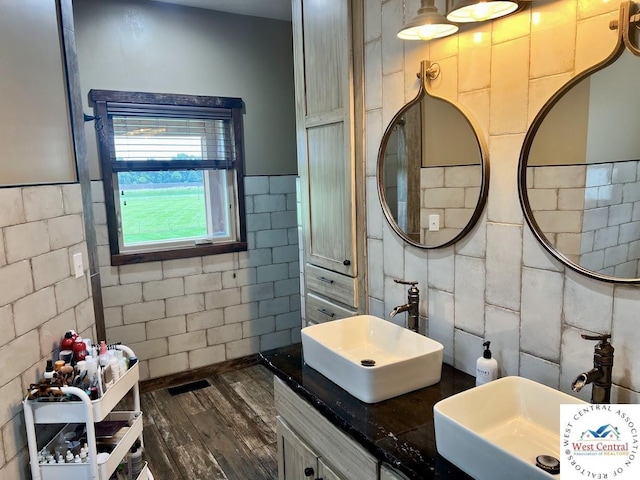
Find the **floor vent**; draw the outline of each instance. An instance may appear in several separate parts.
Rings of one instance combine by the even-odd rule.
[[[173,396],[205,388],[210,386],[210,383],[206,380],[202,380],[198,381],[185,384],[175,387],[171,387],[167,389],[169,393]]]

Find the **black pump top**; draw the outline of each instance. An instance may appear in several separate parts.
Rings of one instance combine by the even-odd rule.
[[[46,367],[46,372],[52,372],[54,371],[53,362],[52,360],[47,360]]]
[[[489,349],[491,341],[487,341],[483,343],[483,345],[485,348],[485,350],[483,352],[483,358],[487,359],[491,359],[492,358],[492,354],[490,350]]]

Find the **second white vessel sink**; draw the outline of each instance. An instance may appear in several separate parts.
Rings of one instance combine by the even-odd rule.
[[[561,475],[548,473],[536,465],[537,457],[543,455],[560,459],[560,404],[585,404],[582,400],[523,377],[509,376],[462,392],[440,401],[434,405],[434,418],[437,452],[474,478],[498,480],[529,479],[559,479]]]
[[[367,403],[376,403],[421,388],[440,382],[442,367],[443,347],[440,343],[387,321],[371,315],[360,315],[303,328],[301,333],[305,363],[321,373],[360,400]]]

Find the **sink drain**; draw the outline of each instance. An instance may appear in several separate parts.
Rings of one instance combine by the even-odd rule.
[[[371,359],[365,359],[361,360],[361,365],[367,367],[371,367],[375,366],[375,360]]]
[[[551,474],[559,474],[560,470],[560,463],[558,459],[552,456],[548,455],[541,455],[536,458],[536,466],[541,469]]]

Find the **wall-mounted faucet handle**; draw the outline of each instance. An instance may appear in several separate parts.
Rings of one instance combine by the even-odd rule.
[[[600,342],[595,346],[594,353],[594,365],[598,364],[601,365],[613,365],[614,347],[607,341],[611,338],[611,334],[589,335],[585,334],[581,334],[582,339],[593,340]]]
[[[603,334],[595,335],[581,334],[581,338],[588,340],[595,340],[600,341],[604,343],[609,339],[611,338],[611,334]]]
[[[416,281],[408,281],[396,279],[394,279],[394,282],[398,284],[415,286],[416,285],[420,282]]]
[[[595,354],[606,357],[610,355],[612,360],[613,356],[614,347],[607,341],[611,338],[611,334],[604,334],[594,335],[580,334],[583,339],[596,341],[600,342],[595,346]]]

